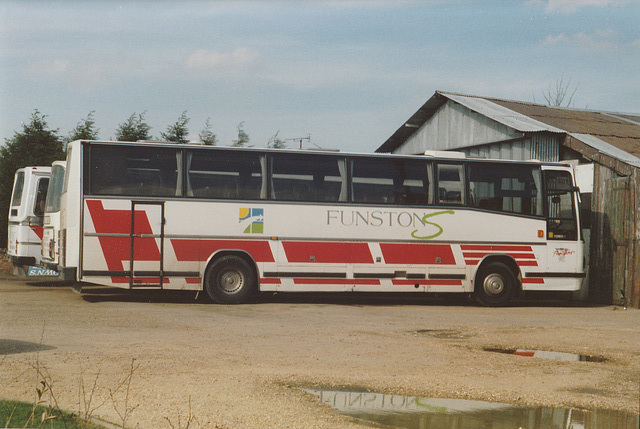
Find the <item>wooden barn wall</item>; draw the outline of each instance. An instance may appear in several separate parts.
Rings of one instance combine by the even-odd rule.
[[[635,168],[632,177],[631,187],[632,209],[632,245],[633,252],[631,256],[632,265],[630,283],[628,286],[628,302],[625,304],[633,308],[640,308],[640,169]]]
[[[640,210],[639,203],[640,175],[638,169],[631,169],[630,175],[620,175],[610,168],[596,163],[594,174],[594,190],[592,198],[591,238],[590,261],[590,294],[593,301],[601,303],[623,305],[639,309],[640,303]]]

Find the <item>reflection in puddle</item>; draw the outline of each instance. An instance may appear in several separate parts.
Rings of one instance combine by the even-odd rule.
[[[39,343],[30,342],[17,340],[5,339],[0,339],[0,355],[6,355],[13,354],[34,352],[50,350],[56,347],[46,345]]]
[[[485,351],[517,355],[515,356],[533,357],[559,361],[577,361],[600,362],[605,362],[606,358],[602,357],[585,355],[570,353],[550,351],[538,350],[516,349],[485,348],[484,348]]]
[[[319,401],[335,408],[342,414],[376,425],[413,429],[431,428],[462,429],[498,429],[515,428],[538,429],[598,429],[602,428],[619,429],[638,429],[638,416],[628,413],[606,410],[592,410],[588,411],[557,408],[515,406],[508,404],[466,400],[429,398],[384,394],[369,392],[357,392],[316,389],[302,389],[306,392],[318,397]]]

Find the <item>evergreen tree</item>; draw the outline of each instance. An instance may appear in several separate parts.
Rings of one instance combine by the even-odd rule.
[[[209,116],[205,123],[205,127],[199,134],[200,141],[206,145],[210,145],[214,146],[218,143],[217,135],[211,131],[211,121],[210,123],[211,118]]]
[[[145,117],[146,111],[137,115],[135,112],[124,122],[120,124],[116,130],[115,140],[120,141],[128,141],[135,142],[139,140],[151,140],[153,139],[149,132],[151,128],[145,121]]]
[[[164,141],[185,144],[189,142],[188,138],[188,132],[187,125],[190,120],[186,115],[187,111],[184,111],[176,122],[172,125],[167,126],[166,132],[161,132],[161,136]]]
[[[237,129],[238,135],[237,139],[234,139],[233,142],[232,146],[235,147],[244,147],[250,140],[248,134],[245,132],[244,127],[244,121],[243,121],[238,124]]]
[[[279,129],[269,140],[267,143],[267,147],[269,148],[278,149],[282,149],[286,148],[286,142],[283,140],[279,138],[278,133],[279,135]]]
[[[65,144],[77,140],[98,140],[98,131],[100,130],[95,128],[95,122],[93,118],[95,111],[91,111],[84,120],[81,120],[65,139]]]
[[[37,109],[32,113],[30,122],[22,125],[22,130],[14,133],[13,137],[5,139],[5,145],[0,148],[0,247],[6,248],[7,240],[7,215],[9,211],[10,201],[15,173],[17,169],[27,166],[50,166],[53,161],[64,159],[64,146],[58,134],[58,130],[51,130],[46,121],[46,116],[42,114]]]

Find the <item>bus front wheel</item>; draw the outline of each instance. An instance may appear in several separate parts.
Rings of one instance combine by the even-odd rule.
[[[255,272],[249,264],[243,259],[239,257],[231,255],[227,255],[220,258],[213,262],[208,268],[206,272],[204,286],[209,297],[215,302],[221,304],[237,304],[246,302],[255,292],[257,287],[257,281]]]
[[[517,280],[515,275],[511,269],[506,265],[500,262],[493,262],[482,268],[477,280],[474,293],[477,301],[483,305],[495,307],[508,305],[516,294],[517,288]]]

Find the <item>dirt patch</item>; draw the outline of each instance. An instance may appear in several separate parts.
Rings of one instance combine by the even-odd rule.
[[[12,275],[13,271],[13,266],[11,262],[4,252],[0,252],[0,277],[8,276]]]
[[[405,297],[310,295],[265,295],[247,305],[225,306],[195,302],[191,294],[131,292],[88,286],[81,295],[61,284],[0,279],[0,339],[40,344],[54,348],[0,356],[0,397],[32,401],[38,384],[34,367],[50,378],[60,406],[76,413],[92,391],[91,414],[118,424],[126,414],[126,427],[176,428],[191,420],[190,428],[362,427],[315,401],[296,386],[357,386],[364,391],[436,398],[460,398],[522,405],[612,409],[638,413],[640,311],[542,302],[503,308],[485,308],[466,304],[458,306],[422,295]],[[508,349],[555,350],[608,357],[606,362],[559,362],[483,351],[484,346]]]
[[[434,338],[447,339],[465,339],[469,338],[473,335],[457,329],[420,329],[414,332],[418,335],[426,335]]]

